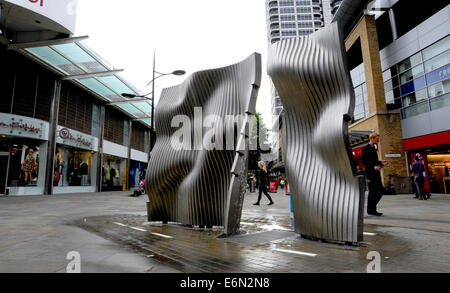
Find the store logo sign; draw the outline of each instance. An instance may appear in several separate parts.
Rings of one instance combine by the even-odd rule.
[[[64,128],[60,130],[59,135],[62,139],[68,139],[70,136],[70,131],[66,128]]]
[[[41,139],[45,139],[46,122],[30,118],[15,115],[5,114],[1,113],[0,116],[0,133],[4,135],[9,135],[14,136],[36,138]]]
[[[92,140],[81,134],[77,133],[72,134],[70,130],[66,128],[62,128],[59,132],[59,137],[65,141],[66,144],[68,140],[71,145],[75,144],[77,146],[83,146],[90,149],[92,148],[93,144]]]
[[[95,138],[91,136],[66,128],[58,126],[57,135],[57,143],[84,149],[96,151],[97,145],[95,142]]]

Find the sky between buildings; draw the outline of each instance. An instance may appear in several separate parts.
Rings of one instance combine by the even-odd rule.
[[[75,36],[89,35],[89,39],[84,42],[116,68],[126,70],[121,75],[145,94],[151,92],[151,88],[146,86],[152,78],[153,51],[156,50],[156,70],[160,72],[170,72],[180,69],[187,71],[187,75],[181,77],[167,76],[156,81],[156,101],[158,101],[161,89],[182,83],[188,75],[200,70],[216,68],[230,65],[241,61],[254,52],[262,53],[263,63],[263,79],[258,99],[257,110],[262,113],[267,126],[271,125],[271,99],[269,79],[266,73],[266,62],[268,49],[266,27],[265,0],[259,0],[153,0],[78,0],[78,13]]]

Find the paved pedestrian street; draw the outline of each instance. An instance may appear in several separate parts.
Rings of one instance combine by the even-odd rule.
[[[381,258],[381,273],[397,272],[428,273],[450,272],[450,219],[448,195],[434,195],[430,201],[413,200],[411,195],[384,196],[379,207],[384,214],[381,218],[365,217],[364,242],[361,247],[356,247],[317,242],[303,239],[293,232],[290,223],[290,200],[281,192],[273,195],[275,205],[269,206],[263,201],[259,207],[251,205],[256,201],[256,193],[246,194],[241,227],[247,233],[228,238],[217,238],[223,231],[219,226],[209,230],[196,227],[186,227],[176,223],[164,224],[146,221],[145,207],[146,197],[133,198],[127,193],[116,193],[103,194],[70,195],[47,197],[15,197],[0,198],[0,272],[66,272],[68,261],[65,256],[71,251],[78,251],[81,257],[81,272],[158,272],[259,273],[347,272],[366,273],[372,258],[367,259],[370,252],[377,252]]]

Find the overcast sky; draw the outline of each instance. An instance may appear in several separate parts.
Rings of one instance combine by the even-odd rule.
[[[227,66],[243,60],[254,52],[262,53],[263,63],[263,79],[258,99],[257,110],[263,113],[267,127],[271,124],[271,104],[269,80],[266,71],[266,63],[268,46],[267,42],[265,4],[264,0],[157,0],[78,0],[78,13],[75,36],[88,35],[90,38],[85,43],[116,68],[126,70],[121,75],[141,91],[145,93],[151,92],[151,88],[146,86],[152,77],[153,50],[156,50],[156,70],[160,72],[172,72],[178,69],[187,70],[187,75],[180,77],[168,76],[157,80],[156,87],[157,102],[163,88],[182,83],[187,76],[197,71]]]

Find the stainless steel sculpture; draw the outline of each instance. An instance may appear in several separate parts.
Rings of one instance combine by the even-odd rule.
[[[350,76],[347,68],[343,34],[337,22],[308,36],[283,40],[272,45],[269,54],[268,70],[285,108],[283,137],[286,159],[286,170],[293,201],[296,232],[307,238],[355,243],[363,240],[363,216],[364,194],[356,177],[351,162],[352,156],[349,150],[348,123],[353,115],[355,98]]]
[[[238,233],[247,178],[248,154],[248,136],[247,127],[248,115],[254,115],[257,95],[261,79],[261,56],[256,53],[240,63],[228,67],[194,73],[183,84],[163,90],[157,109],[155,118],[157,135],[156,143],[152,152],[146,179],[149,200],[148,205],[148,221],[178,222],[186,225],[205,226],[225,226],[225,235]],[[232,127],[232,138],[223,135],[224,150],[216,149],[209,150],[202,147],[202,142],[206,141],[205,130],[199,138],[194,132],[204,128],[202,118],[213,114],[218,120],[227,121],[226,117],[235,117],[240,115],[243,119],[242,128],[235,131],[236,123],[227,125]],[[191,134],[193,138],[192,149],[175,149],[171,147],[174,134],[180,129],[172,127],[173,117],[186,117],[187,122],[191,121],[193,128]],[[224,147],[232,143],[231,151]],[[212,125],[220,127],[216,120]]]

